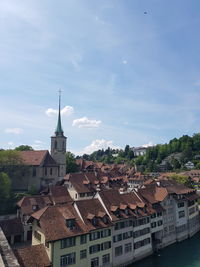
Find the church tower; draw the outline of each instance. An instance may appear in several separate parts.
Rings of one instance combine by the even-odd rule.
[[[58,119],[57,126],[55,131],[55,135],[51,137],[51,155],[56,162],[59,166],[59,170],[58,174],[59,178],[63,178],[66,174],[66,139],[67,139],[64,135],[64,134],[61,123],[61,114],[60,110],[61,102],[61,91],[59,91],[59,106]]]

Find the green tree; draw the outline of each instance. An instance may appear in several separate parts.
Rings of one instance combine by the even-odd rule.
[[[67,152],[66,155],[66,173],[68,173],[77,172],[78,170],[78,165],[76,163],[75,157],[71,152]]]
[[[2,172],[0,172],[0,199],[2,200],[9,199],[11,194],[11,181],[9,177],[6,173]]]
[[[181,168],[181,164],[180,163],[176,158],[172,158],[171,163],[172,166],[174,170],[179,169]]]
[[[174,180],[179,183],[187,185],[188,184],[188,180],[186,176],[178,174],[172,174],[168,176],[170,177],[169,178],[173,179]]]
[[[195,167],[197,168],[195,169],[200,169],[200,162],[198,162]]]
[[[31,146],[27,145],[21,145],[17,147],[14,149],[17,151],[33,151],[33,148]]]

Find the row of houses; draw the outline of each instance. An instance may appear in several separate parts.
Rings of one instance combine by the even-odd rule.
[[[47,191],[45,195],[41,196],[40,202],[46,198],[46,201],[39,205],[39,197],[25,197],[22,201],[18,203],[18,218],[24,218],[23,224],[32,228],[32,246],[17,250],[16,254],[20,262],[27,266],[32,267],[29,262],[34,262],[34,254],[39,251],[41,267],[45,266],[62,267],[70,265],[75,266],[125,266],[132,262],[139,260],[151,254],[156,250],[161,249],[171,244],[185,239],[195,234],[200,229],[198,203],[197,204],[198,196],[194,190],[186,187],[170,180],[160,180],[159,182],[151,181],[153,182],[131,192],[121,192],[117,190],[104,189],[96,192],[86,199],[78,200],[70,196],[69,191],[66,199],[61,196],[66,194],[60,191],[60,199],[52,201],[51,193]],[[59,190],[60,187],[54,187],[54,191]]]

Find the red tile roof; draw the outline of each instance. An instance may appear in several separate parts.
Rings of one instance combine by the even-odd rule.
[[[83,218],[84,222],[87,226],[89,230],[94,230],[99,228],[108,227],[112,225],[110,221],[108,219],[108,223],[104,223],[102,219],[105,216],[109,216],[107,215],[105,210],[98,199],[87,199],[89,200],[84,200],[76,201],[75,205],[76,205],[80,213],[82,218]],[[97,224],[95,225],[93,225],[91,221],[95,216],[97,219]]]
[[[138,192],[144,198],[149,202],[152,204],[155,203],[163,201],[168,195],[166,188],[160,187],[154,184],[155,185],[147,185],[146,188],[139,189]]]
[[[34,205],[37,210],[47,206],[48,205],[52,205],[52,201],[48,195],[43,196],[39,195],[35,195],[37,196],[27,196],[23,197],[20,201],[17,202],[17,206],[21,209],[21,213],[25,215],[30,215],[35,212]]]
[[[33,214],[32,215],[30,220],[31,220],[35,219],[39,221],[41,229],[45,236],[47,242],[52,241],[53,241],[73,236],[84,234],[88,230],[79,217],[72,205],[72,203],[68,203],[60,206],[50,206],[43,209]],[[74,219],[75,217],[75,226],[73,229],[69,229],[66,225],[66,220]]]
[[[43,244],[41,244],[39,245],[31,246],[23,248],[16,250],[15,254],[19,262],[21,267],[50,267],[51,265],[50,261],[46,252],[45,248]]]
[[[23,231],[23,226],[20,219],[18,218],[13,218],[15,219],[4,220],[0,221],[0,226],[2,229],[6,237],[13,235],[18,235],[23,234],[24,230]]]
[[[46,159],[46,164],[56,165],[55,161],[53,159],[49,153],[48,150],[37,150],[35,151],[19,151],[19,154],[22,159],[23,162],[28,165],[34,166],[38,166],[43,164]]]
[[[59,204],[66,203],[72,201],[73,201],[66,187],[64,186],[58,186],[52,185],[50,186],[49,187],[49,192],[48,194],[52,200],[54,204]]]

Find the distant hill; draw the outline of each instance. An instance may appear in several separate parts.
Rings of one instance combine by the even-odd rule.
[[[131,165],[136,165],[140,171],[163,171],[182,170],[186,170],[186,163],[191,162],[187,165],[195,166],[193,167],[200,170],[200,132],[192,136],[184,135],[179,138],[175,138],[171,140],[166,144],[159,144],[155,146],[147,148],[146,155],[135,157],[133,151],[128,144],[124,149],[113,149],[109,148],[105,150],[100,150],[96,151],[89,155],[85,154],[81,157],[86,160],[98,161],[106,163],[127,163]]]

